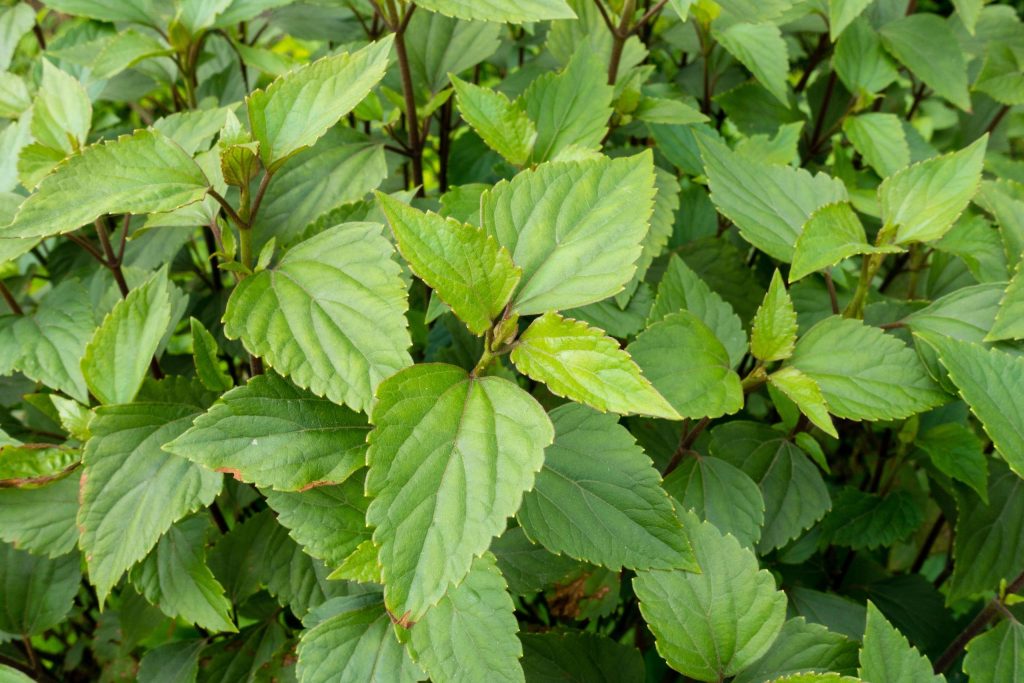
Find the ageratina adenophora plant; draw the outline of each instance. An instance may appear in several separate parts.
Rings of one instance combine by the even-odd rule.
[[[248,682],[813,682],[1024,681],[1024,30],[1018,4],[881,0],[36,0],[0,7],[0,292],[6,302],[0,332],[0,681]]]

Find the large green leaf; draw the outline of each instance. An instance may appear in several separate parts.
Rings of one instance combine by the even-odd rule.
[[[828,0],[828,20],[830,39],[834,42],[843,32],[846,27],[865,11],[864,10],[871,4],[871,0]]]
[[[937,14],[916,13],[884,24],[879,30],[883,44],[887,50],[916,76],[939,95],[963,110],[968,111],[971,107],[970,96],[968,92],[968,77],[963,52],[959,49],[957,39],[947,20]]]
[[[800,672],[835,672],[854,673],[857,661],[857,644],[842,634],[833,632],[818,624],[808,622],[801,616],[787,621],[767,653],[756,662],[745,669],[733,679],[733,683],[759,683]]]
[[[901,121],[894,113],[869,112],[846,118],[843,123],[843,130],[854,147],[867,163],[883,178],[891,175],[910,163],[910,150]]]
[[[655,259],[661,255],[673,234],[677,215],[680,205],[680,188],[679,179],[672,173],[656,166],[655,171],[656,190],[654,209],[650,220],[651,228],[642,243],[642,249],[633,278],[613,299],[618,309],[627,309],[638,291]]]
[[[172,319],[172,303],[167,272],[164,268],[143,285],[129,292],[128,296],[117,303],[96,331],[85,350],[81,363],[82,372],[92,394],[104,404],[130,403],[138,392],[154,357]]]
[[[1005,619],[992,629],[972,639],[966,646],[967,654],[963,663],[964,672],[968,674],[972,683],[998,683],[1002,681],[1021,680],[1024,676],[1024,625],[1014,619]]]
[[[856,254],[890,253],[902,251],[899,247],[891,246],[878,247],[869,244],[862,224],[848,202],[825,204],[815,210],[808,218],[796,243],[788,279],[791,284],[818,270],[822,270]]]
[[[404,33],[411,75],[419,98],[428,93],[437,93],[449,86],[449,74],[458,74],[472,68],[493,55],[502,45],[502,37],[505,27],[495,23],[464,21],[432,12],[418,12],[413,15]]]
[[[254,138],[260,143],[260,156],[267,169],[275,170],[293,154],[312,145],[343,116],[360,103],[385,74],[393,40],[390,35],[354,53],[345,52],[320,59],[278,78],[264,90],[256,90],[247,97],[249,119]]]
[[[205,639],[173,641],[150,650],[139,660],[138,683],[194,683],[198,674],[200,653],[205,647],[207,643]]]
[[[869,601],[867,609],[867,622],[860,657],[859,677],[866,683],[903,683],[909,681],[925,683],[946,681],[941,674],[933,674],[931,663],[913,647],[909,643],[905,637],[889,623],[876,606]]]
[[[494,557],[488,553],[474,560],[472,568],[461,584],[449,591],[409,632],[407,645],[413,658],[433,680],[457,683],[476,683],[480,681],[523,682],[524,677],[519,660],[523,650],[517,635],[519,629],[512,600],[507,591],[505,580],[495,563]]]
[[[791,355],[796,341],[797,329],[797,318],[793,303],[777,269],[772,278],[768,291],[751,324],[751,355],[763,361],[771,361],[784,360]]]
[[[752,244],[774,258],[788,262],[793,259],[794,247],[804,224],[814,211],[826,204],[847,200],[847,193],[843,183],[822,173],[811,175],[807,170],[753,161],[734,152],[721,142],[708,138],[699,138],[698,143],[711,190],[711,198],[720,213],[737,225],[742,236]]]
[[[524,316],[590,304],[615,294],[632,278],[636,260],[642,252],[641,243],[648,231],[655,192],[655,177],[650,152],[630,157],[615,159],[602,158],[583,162],[551,162],[521,173],[511,180],[499,183],[481,198],[483,227],[511,253],[513,260],[524,272],[513,302],[514,310]]]
[[[487,145],[500,154],[511,164],[521,166],[529,159],[537,134],[536,126],[519,103],[513,103],[502,93],[467,82],[452,76],[452,81],[457,95],[459,110],[463,118],[480,136]]]
[[[555,313],[548,313],[534,320],[518,340],[511,354],[512,361],[520,371],[537,381],[544,382],[553,393],[601,410],[625,414],[640,414],[669,419],[681,419],[676,412],[643,375],[626,351],[622,350],[617,341],[585,323],[562,317]]]
[[[1024,258],[1018,264],[1017,270],[1007,286],[999,306],[993,325],[985,338],[986,341],[996,341],[1010,339],[1024,339]]]
[[[743,405],[743,392],[738,375],[732,370],[729,356],[710,328],[689,310],[684,310],[667,316],[646,329],[627,347],[627,351],[656,389],[681,416],[695,418],[716,417],[737,412]]]
[[[0,543],[0,584],[3,588],[3,599],[0,603],[0,632],[25,636],[38,635],[63,621],[71,609],[80,584],[80,555],[75,551],[53,559],[30,554],[5,543]]]
[[[90,426],[93,436],[86,445],[78,522],[81,534],[80,545],[85,554],[90,578],[102,602],[124,571],[144,557],[173,523],[190,512],[210,504],[221,488],[222,475],[209,472],[181,457],[164,452],[160,447],[185,431],[202,411],[207,398],[182,380],[172,378],[146,388],[134,404],[99,407]]]
[[[833,545],[848,547],[859,550],[891,545],[895,542],[906,538],[924,522],[924,513],[911,494],[904,491],[897,491],[884,496],[865,492],[853,487],[844,487],[834,498],[831,512],[822,522],[819,528],[822,535]]]
[[[914,445],[926,453],[935,467],[945,475],[963,482],[975,490],[985,504],[988,504],[987,482],[988,476],[988,464],[983,448],[985,444],[973,431],[964,425],[952,423],[944,423],[919,434]]]
[[[904,418],[936,406],[945,401],[945,396],[926,373],[916,354],[897,338],[860,321],[833,316],[820,322],[800,338],[788,363],[817,382],[832,414],[852,420],[872,420]]]
[[[40,183],[35,193],[22,203],[13,223],[0,231],[2,237],[43,237],[73,231],[105,214],[124,213],[140,214],[169,211],[200,200],[205,196],[210,183],[198,165],[178,146],[163,135],[152,130],[140,130],[132,134],[86,148],[66,161]]]
[[[564,0],[518,0],[514,3],[509,3],[502,0],[426,0],[416,4],[429,10],[461,19],[488,21],[506,23],[521,23],[560,19],[575,19],[576,15]]]
[[[785,106],[789,106],[789,95],[787,86],[788,64],[788,51],[779,27],[773,23],[768,22],[754,23],[741,22],[732,24],[725,29],[714,34],[719,43],[754,75],[757,80],[777,99]]]
[[[723,533],[731,534],[745,546],[753,547],[761,536],[761,527],[764,521],[765,503],[757,483],[741,470],[724,459],[695,455],[684,459],[682,463],[665,478],[664,487],[685,508],[692,510],[699,518],[710,522]]]
[[[108,22],[124,21],[148,24],[154,22],[159,16],[153,0],[137,0],[133,2],[122,2],[118,0],[46,0],[45,4],[58,11]]]
[[[603,415],[579,405],[567,404],[555,409],[550,415],[556,431],[554,443],[546,449],[544,467],[538,475],[533,490],[525,494],[518,517],[527,535],[551,551],[615,569],[627,568],[696,568],[688,541],[676,517],[670,499],[661,487],[658,474],[631,434],[611,415]]]
[[[983,345],[929,333],[919,335],[938,351],[940,359],[963,398],[980,421],[999,452],[1015,472],[1024,477],[1024,405],[1019,399],[1024,387],[1024,358],[995,349],[986,349]]]
[[[357,410],[367,409],[379,381],[411,363],[407,350],[411,343],[404,314],[407,306],[405,288],[399,276],[399,265],[392,260],[393,248],[381,234],[381,225],[366,223],[346,223],[325,231],[290,249],[276,266],[244,279],[232,293],[224,316],[226,336],[241,339],[248,349],[300,386],[335,402],[347,404]]]
[[[683,523],[692,541],[702,573],[696,574],[680,570],[662,570],[638,571],[632,585],[640,601],[641,613],[654,634],[658,651],[673,668],[687,676],[703,681],[720,681],[739,672],[762,656],[774,641],[785,621],[786,596],[776,589],[772,574],[759,569],[755,553],[742,547],[734,537],[721,534],[710,522],[702,522],[690,511],[682,514]]]
[[[0,488],[0,539],[29,552],[55,557],[69,552],[77,544],[78,532],[75,522],[78,506],[79,477],[69,476],[37,488]]]
[[[424,280],[475,335],[482,335],[502,313],[521,277],[521,270],[513,263],[508,251],[482,229],[431,212],[423,213],[385,194],[378,193],[377,197],[394,233],[399,250],[417,276]]]
[[[878,189],[883,222],[896,229],[895,241],[899,243],[927,242],[939,239],[948,231],[979,189],[988,136],[984,135],[964,149],[918,163],[885,179]]]
[[[87,92],[79,80],[54,66],[45,58],[42,62],[42,81],[33,104],[31,130],[35,142],[60,153],[58,160],[84,146],[91,126],[92,108]]]
[[[639,651],[634,647],[620,644],[608,638],[587,632],[565,631],[521,634],[524,654],[522,666],[530,683],[593,683],[598,680],[607,683],[635,683],[644,679],[644,662]]]
[[[882,42],[876,30],[866,18],[857,18],[843,32],[836,43],[833,61],[835,71],[841,81],[851,92],[859,94],[871,94],[880,92],[898,78],[897,65],[883,47]]]
[[[165,446],[164,450],[188,459],[212,470],[230,473],[243,481],[284,491],[296,490],[322,484],[341,482],[365,464],[365,440],[369,427],[364,416],[296,387],[272,372],[252,378],[246,385],[228,391],[186,432]]]
[[[401,371],[380,385],[371,420],[376,427],[369,437],[367,492],[374,499],[367,513],[367,522],[375,527],[374,540],[379,544],[387,604],[395,616],[417,621],[450,587],[468,574],[473,557],[482,553],[505,527],[507,518],[519,508],[523,493],[533,487],[535,475],[543,465],[543,451],[553,440],[554,432],[550,420],[534,399],[509,381],[496,377],[473,378],[460,368],[439,364],[423,364]]]

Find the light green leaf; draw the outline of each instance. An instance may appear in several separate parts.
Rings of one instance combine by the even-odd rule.
[[[151,36],[134,30],[128,30],[117,33],[104,47],[97,56],[92,66],[92,77],[99,79],[108,79],[148,58],[173,54],[169,46],[162,43]]]
[[[379,550],[372,540],[364,541],[348,556],[340,564],[327,578],[333,580],[342,579],[359,583],[367,583],[382,584],[381,568],[379,562]]]
[[[75,551],[54,559],[29,554],[6,543],[0,543],[0,586],[4,587],[3,608],[0,612],[0,631],[26,637],[40,634],[63,621],[72,608],[80,583],[80,555]]]
[[[216,392],[223,392],[233,387],[233,380],[220,365],[218,344],[211,334],[197,318],[191,317],[189,322],[193,349],[193,354],[197,376],[206,388]]]
[[[368,603],[369,596],[356,596],[344,599],[342,611],[322,621],[312,628],[304,631],[298,645],[297,677],[304,683],[412,683],[426,678],[399,643],[392,628],[392,623],[382,603],[377,600]]]
[[[322,560],[329,566],[338,566],[363,543],[369,540],[371,533],[365,522],[365,514],[369,501],[363,494],[364,477],[354,475],[339,485],[320,486],[301,492],[283,492],[264,490],[268,505],[277,513],[278,522],[289,530],[289,534],[310,555]]]
[[[648,327],[668,315],[683,310],[691,312],[709,327],[727,351],[731,366],[737,366],[748,350],[747,337],[740,319],[730,304],[714,291],[677,255],[673,254],[669,259],[667,267],[658,286],[657,295],[647,318]]]
[[[374,498],[367,513],[367,522],[376,527],[373,540],[380,544],[386,601],[394,615],[416,621],[470,570],[472,559],[487,549],[492,538],[505,529],[506,519],[519,508],[523,492],[530,490],[543,463],[543,450],[552,442],[554,434],[550,420],[536,401],[513,383],[497,377],[472,378],[458,367],[424,363],[395,374],[379,386],[372,417],[375,428],[369,437],[367,494]]]
[[[228,119],[236,126],[240,125],[234,111],[238,105],[233,104],[223,107],[178,112],[161,118],[153,123],[152,128],[165,135],[184,149],[187,153],[191,154],[208,149],[213,136],[225,129]]]
[[[572,631],[551,631],[540,633],[525,633],[520,635],[524,653],[522,665],[529,683],[593,683],[598,680],[607,683],[633,683],[644,680],[644,663],[640,653],[635,647],[620,644],[610,639],[593,633]]]
[[[535,79],[518,101],[536,126],[537,136],[533,146],[532,160],[536,163],[554,159],[560,152],[569,148],[598,151],[607,132],[608,122],[612,113],[613,89],[607,82],[607,72],[604,64],[589,50],[579,48],[564,70],[558,73],[546,73]]]
[[[91,126],[92,108],[89,97],[80,81],[51,64],[49,60],[42,59],[42,80],[32,110],[31,132],[36,142],[46,147],[63,152],[62,157],[74,152],[84,145]]]
[[[848,202],[825,204],[815,210],[808,218],[797,240],[788,279],[791,284],[814,272],[832,266],[849,257],[858,254],[894,253],[902,250],[896,246],[875,247],[869,244],[862,224]]]
[[[317,60],[277,79],[264,90],[256,90],[247,97],[249,119],[254,138],[260,143],[260,156],[265,166],[272,171],[280,167],[290,156],[315,143],[329,128],[361,102],[385,74],[393,40],[390,35],[354,53],[344,52]]]
[[[817,324],[799,339],[788,365],[797,368],[818,384],[832,414],[846,419],[863,420],[900,419],[936,406],[945,401],[946,397],[928,376],[916,354],[897,338],[877,328],[865,325],[861,321],[832,316]]]
[[[81,449],[64,446],[55,446],[44,443],[28,444],[17,444],[5,436],[6,444],[0,447],[0,481],[5,486],[18,487],[43,484],[58,479],[72,471],[81,460]]]
[[[240,480],[283,491],[292,491],[318,485],[342,482],[365,464],[365,438],[370,429],[364,416],[296,387],[272,372],[251,378],[247,384],[228,391],[186,432],[166,445],[164,450],[190,460],[211,470],[230,473]]]
[[[644,331],[627,347],[627,351],[656,389],[681,416],[690,418],[717,417],[736,412],[743,407],[743,392],[738,375],[732,371],[729,356],[710,328],[689,311],[685,310],[667,316]]]
[[[660,486],[660,477],[631,434],[611,415],[602,415],[580,405],[565,404],[550,413],[556,434],[554,443],[546,449],[544,467],[538,475],[533,490],[525,494],[518,516],[527,536],[552,551],[617,570],[621,568],[696,568],[691,549],[668,496]]]
[[[632,583],[640,602],[641,613],[655,636],[657,650],[671,667],[687,676],[704,681],[718,681],[738,673],[762,656],[775,640],[785,621],[786,596],[777,590],[771,573],[759,569],[755,553],[742,547],[734,537],[722,534],[708,522],[702,522],[691,512],[685,512],[680,516],[692,541],[702,573],[696,574],[680,570],[665,571],[661,570],[638,571]]]
[[[506,589],[506,583],[491,553],[474,560],[471,571],[459,585],[448,592],[408,634],[408,649],[413,658],[433,680],[457,683],[499,682],[520,683],[525,680],[519,660],[522,654],[522,647],[517,637],[518,627],[512,600]]]
[[[502,45],[502,35],[507,28],[496,23],[463,21],[432,12],[420,12],[414,14],[405,32],[405,38],[411,75],[419,97],[432,93],[439,93],[450,85],[449,74],[459,74],[474,67],[493,55]]]
[[[91,392],[104,404],[130,403],[138,392],[172,318],[172,305],[167,270],[162,269],[142,286],[130,291],[127,297],[117,303],[96,331],[85,350],[81,363],[82,372]]]
[[[257,17],[267,10],[290,4],[295,0],[233,0],[215,19],[214,25],[218,27],[230,27]]]
[[[979,189],[988,136],[984,135],[964,149],[915,164],[885,179],[878,189],[883,222],[896,228],[895,242],[902,244],[910,242],[929,242],[940,238],[949,230]]]
[[[68,14],[81,16],[102,21],[113,22],[123,21],[150,24],[157,20],[159,16],[153,0],[135,0],[131,2],[123,2],[119,0],[46,0],[45,4],[52,9]]]
[[[942,364],[949,371],[949,376],[982,425],[1000,454],[1017,474],[1024,477],[1024,404],[1019,399],[1024,383],[1024,358],[995,349],[986,349],[983,345],[928,333],[917,335],[937,350]]]
[[[200,653],[207,644],[205,639],[173,641],[150,650],[140,659],[138,671],[138,683],[194,683],[198,674]]]
[[[22,204],[13,223],[0,231],[2,237],[41,237],[71,232],[105,214],[125,213],[140,214],[169,211],[200,200],[205,196],[210,183],[197,164],[179,147],[161,134],[150,130],[140,130],[131,135],[88,147],[62,164],[50,175],[43,179],[35,193]]]
[[[519,104],[510,102],[504,94],[460,79],[451,74],[451,81],[456,91],[459,110],[463,118],[480,136],[487,145],[500,154],[511,164],[521,167],[529,159],[537,133],[535,125]]]
[[[720,213],[737,225],[742,236],[752,244],[774,258],[788,262],[792,260],[794,247],[805,223],[814,211],[826,204],[847,200],[847,193],[843,183],[822,173],[813,176],[805,169],[760,163],[738,155],[720,142],[703,137],[698,140],[711,192],[711,198]]]
[[[963,663],[964,672],[968,674],[972,683],[998,683],[1002,681],[1011,681],[1024,679],[1024,625],[1015,620],[1005,619],[995,627],[971,640],[966,647],[966,656]]]
[[[85,450],[78,525],[81,533],[80,546],[85,554],[91,583],[96,587],[101,603],[124,572],[144,557],[173,523],[187,514],[210,504],[221,488],[222,476],[206,471],[184,459],[161,450],[161,446],[185,431],[202,409],[202,396],[198,395],[182,380],[173,378],[155,384],[132,404],[100,407],[91,425],[93,435]]]
[[[828,405],[817,383],[807,375],[794,367],[785,367],[769,375],[768,380],[771,385],[778,389],[799,407],[802,413],[808,417],[810,421],[832,437],[839,438],[828,412]]]
[[[762,361],[771,361],[784,360],[790,356],[796,341],[797,331],[797,318],[793,303],[777,269],[772,278],[768,291],[751,324],[751,341],[750,346],[752,355]]]
[[[720,458],[699,456],[694,452],[664,479],[664,487],[683,507],[691,510],[701,519],[710,522],[721,532],[731,534],[744,546],[753,547],[761,536],[765,506],[763,497],[757,485],[750,477],[733,465]]]
[[[985,444],[972,430],[960,424],[946,423],[932,428],[919,435],[914,444],[925,452],[939,471],[966,484],[975,490],[984,503],[988,505],[988,494],[987,489],[988,469],[987,460],[983,449]]]
[[[985,337],[985,341],[995,341],[1011,339],[1024,339],[1024,258],[1018,264],[1015,274],[1007,286],[991,329]]]
[[[506,23],[523,23],[562,19],[575,19],[576,15],[564,0],[518,0],[514,3],[509,3],[502,0],[427,0],[416,3],[425,9],[461,19],[487,21]]]
[[[0,13],[0,70],[7,70],[20,39],[32,28],[35,22],[35,10],[29,5],[21,3],[5,7]]]
[[[985,93],[998,102],[1011,106],[1024,104],[1024,54],[1024,50],[1019,42],[1015,44],[1012,39],[1005,41],[994,41],[988,45],[983,66],[972,86],[974,90]]]
[[[883,178],[891,175],[909,164],[911,157],[902,122],[895,114],[876,112],[869,112],[846,118],[843,123],[843,130],[853,146],[869,165]]]
[[[51,557],[57,557],[72,550],[78,539],[78,531],[75,522],[78,506],[78,493],[79,477],[71,475],[37,488],[0,488],[0,539],[26,551]]]
[[[640,414],[669,419],[681,419],[676,412],[643,375],[640,369],[618,342],[597,328],[589,327],[586,323],[562,317],[555,313],[547,313],[533,321],[515,344],[511,358],[517,369],[537,381],[544,382],[553,393],[598,409],[624,414]]]
[[[19,118],[24,111],[31,105],[31,101],[26,83],[21,77],[6,71],[0,71],[0,116],[13,119]]]
[[[926,13],[916,13],[884,24],[879,30],[883,45],[893,56],[937,94],[964,111],[971,109],[967,72],[963,52],[959,49],[950,49],[960,44],[946,19],[936,14]]]
[[[733,679],[733,683],[761,683],[768,680],[791,680],[779,676],[789,676],[798,672],[854,672],[857,661],[857,644],[842,634],[833,632],[818,624],[808,622],[802,617],[796,617],[785,622],[781,631],[769,650],[761,659],[745,669]]]
[[[836,73],[843,84],[854,94],[869,95],[882,91],[898,78],[897,66],[883,47],[877,31],[866,18],[859,18],[854,20],[840,36],[836,44],[833,62]]]
[[[946,680],[941,674],[933,674],[931,663],[913,647],[909,643],[905,637],[889,623],[879,610],[869,600],[867,610],[867,623],[860,655],[859,677],[866,683],[940,682]]]
[[[871,3],[872,0],[828,0],[828,13],[829,37],[834,42],[854,20],[858,18]]]
[[[779,27],[771,22],[755,23],[742,22],[733,24],[721,31],[715,31],[714,34],[720,44],[753,74],[757,80],[778,100],[785,106],[789,106],[789,91],[787,87],[788,66],[788,52]]]
[[[429,285],[475,335],[482,335],[501,314],[520,280],[521,270],[513,263],[508,251],[482,229],[431,213],[421,212],[385,194],[377,193],[377,198],[395,236],[399,250],[417,276]]]
[[[164,613],[173,618],[180,618],[204,628],[216,631],[237,631],[229,616],[233,606],[225,596],[223,587],[214,576],[205,561],[205,548],[206,534],[210,525],[207,516],[189,518],[175,524],[160,538],[155,548],[130,573],[130,579],[151,604],[158,606]]]
[[[233,291],[224,316],[226,336],[240,339],[249,351],[264,358],[269,366],[290,377],[295,383],[333,401],[362,411],[368,408],[379,381],[411,363],[407,350],[411,343],[404,315],[408,303],[398,264],[392,260],[393,248],[381,234],[381,225],[367,223],[347,223],[327,230],[291,248],[275,267],[245,278]]]
[[[481,197],[483,227],[511,253],[513,261],[522,268],[523,277],[513,301],[514,310],[523,316],[585,305],[614,295],[632,278],[635,263],[642,251],[641,242],[648,233],[655,192],[655,179],[652,154],[646,152],[632,157],[575,162],[551,162],[521,173],[510,181],[502,181]]]
[[[834,545],[849,547],[855,550],[873,549],[882,546],[888,546],[906,538],[924,522],[924,514],[909,492],[897,491],[884,496],[861,491],[856,488],[846,486],[834,497],[832,509],[819,526],[822,536]]]
[[[651,228],[642,243],[642,252],[636,263],[636,270],[632,279],[621,292],[615,296],[614,301],[620,310],[627,308],[655,259],[661,255],[673,233],[680,204],[679,195],[679,180],[674,174],[655,166],[655,176],[656,190],[654,209],[650,220]]]

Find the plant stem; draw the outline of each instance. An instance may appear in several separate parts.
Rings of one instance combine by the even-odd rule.
[[[612,35],[613,39],[609,63],[608,76],[608,84],[614,86],[616,82],[621,61],[624,44],[631,31],[630,24],[635,8],[635,0],[624,0],[620,21],[616,29],[612,31]]]
[[[668,475],[677,468],[700,434],[709,426],[711,419],[707,417],[703,417],[692,429],[687,430],[682,434],[677,448],[662,474],[663,478]]]
[[[862,319],[866,300],[873,279],[885,258],[885,254],[868,254],[863,257],[861,275],[853,297],[843,313],[844,317]]]
[[[393,0],[387,0],[390,17],[391,27],[395,35],[395,48],[398,59],[405,107],[405,115],[413,185],[417,186],[417,197],[425,196],[423,169],[423,144],[420,136],[419,123],[411,72],[405,40],[405,31],[416,5],[411,5],[404,16],[400,15]]]
[[[990,601],[976,616],[970,623],[952,642],[934,663],[933,669],[936,674],[944,673],[956,660],[962,653],[967,645],[975,636],[979,635],[999,612],[1003,599],[1000,595]],[[1012,594],[1024,588],[1024,573],[1020,573],[1007,587],[1006,594]]]
[[[840,312],[835,285],[831,274],[827,271],[823,271],[823,275],[826,285],[830,300],[830,302],[833,314],[839,314]]]
[[[928,557],[946,522],[944,514],[940,512],[921,547],[910,569],[910,573],[919,573]]]
[[[993,133],[1010,109],[1010,105],[1003,105],[996,114],[986,128],[984,132],[989,134]]]
[[[244,221],[226,199],[211,187],[208,191],[208,195],[212,197],[218,202],[229,218],[237,227],[241,228],[246,225],[246,221]]]
[[[7,286],[0,280],[0,293],[12,312],[14,314],[19,316],[24,315],[24,311]]]

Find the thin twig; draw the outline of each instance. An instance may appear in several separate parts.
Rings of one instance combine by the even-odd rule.
[[[827,271],[822,271],[828,292],[833,314],[839,315],[840,311],[835,285],[831,274]]]
[[[963,631],[957,636],[935,662],[933,669],[936,674],[944,673],[960,656],[969,642],[983,631],[992,620],[999,612],[998,605],[1002,603],[1003,597],[997,596],[990,601],[977,615]],[[1022,573],[1007,586],[1006,595],[1013,594],[1024,588],[1024,573]]]
[[[24,315],[24,311],[8,287],[0,280],[0,293],[12,312],[14,314],[19,316]]]
[[[692,428],[683,432],[676,450],[662,474],[663,478],[668,475],[677,468],[700,434],[707,428],[711,421],[709,417],[704,417]]]
[[[226,199],[211,187],[208,191],[208,195],[214,198],[220,205],[227,215],[240,229],[247,225],[245,221],[242,220],[235,210]]]
[[[668,1],[669,0],[660,0],[657,4],[649,9],[638,21],[631,29],[629,33],[636,33],[641,28],[664,8]]]

